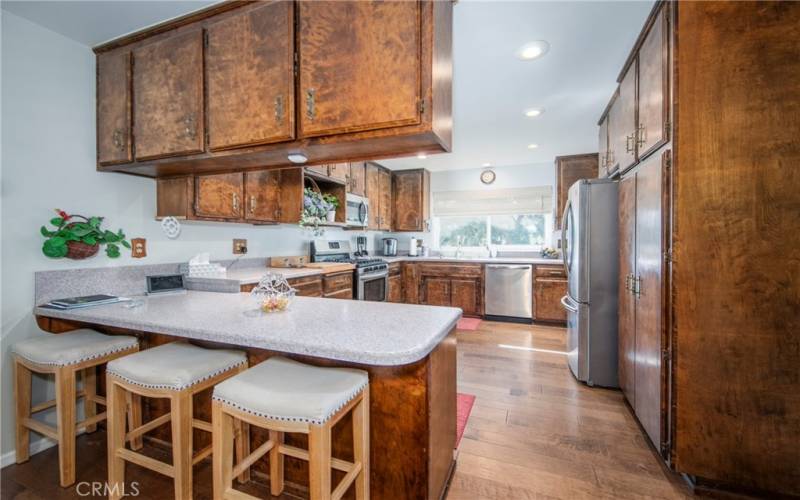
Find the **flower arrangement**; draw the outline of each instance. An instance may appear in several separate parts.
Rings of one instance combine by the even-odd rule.
[[[302,227],[312,228],[316,236],[322,235],[325,231],[319,226],[327,222],[332,222],[335,216],[335,212],[339,205],[339,201],[337,197],[331,194],[323,194],[311,188],[304,188],[303,210],[299,224]]]
[[[106,245],[106,255],[110,258],[118,258],[120,254],[120,245],[130,249],[130,245],[121,229],[115,233],[101,228],[103,217],[86,217],[75,214],[70,215],[60,209],[56,209],[57,216],[48,221],[56,230],[48,230],[45,226],[41,227],[40,232],[46,239],[41,250],[44,255],[53,258],[85,259],[96,254],[101,244]]]

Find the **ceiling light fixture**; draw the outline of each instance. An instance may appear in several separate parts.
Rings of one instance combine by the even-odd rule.
[[[492,165],[491,163],[487,162],[482,164],[482,167],[491,167]]]
[[[288,154],[287,159],[291,162],[295,164],[305,164],[308,160],[307,156],[305,154],[301,153],[290,153],[292,154]]]
[[[549,43],[543,40],[536,40],[528,43],[519,48],[516,53],[517,58],[524,60],[533,60],[541,57],[549,51]]]
[[[417,156],[418,159],[423,160],[427,158],[427,155],[424,153],[418,153]]]
[[[539,146],[538,144],[532,143],[527,146],[529,150],[530,149],[533,150],[538,148]]]
[[[532,108],[525,110],[525,112],[524,113],[526,117],[530,117],[531,118],[540,116],[544,111],[543,109],[539,108]]]

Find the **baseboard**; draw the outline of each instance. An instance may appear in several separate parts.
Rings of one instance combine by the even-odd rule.
[[[39,439],[31,442],[29,454],[32,456],[44,451],[56,445],[56,441],[46,437],[40,437]],[[16,463],[16,450],[12,450],[0,456],[0,468],[4,468],[8,466]],[[82,430],[77,433],[77,435],[84,434],[86,430]]]

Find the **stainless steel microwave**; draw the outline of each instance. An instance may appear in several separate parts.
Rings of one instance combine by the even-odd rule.
[[[348,193],[346,196],[346,222],[347,226],[360,227],[365,227],[368,225],[369,217],[369,203],[367,198]]]

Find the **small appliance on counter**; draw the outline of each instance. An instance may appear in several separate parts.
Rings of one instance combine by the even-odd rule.
[[[353,254],[357,257],[363,257],[368,256],[367,243],[367,237],[362,235],[356,237],[356,252]]]
[[[409,248],[409,256],[417,256],[418,254],[418,248],[419,244],[417,239],[415,237],[411,237],[410,239]]]
[[[383,256],[397,256],[397,244],[398,242],[396,238],[383,238]]]
[[[355,300],[382,301],[387,301],[388,293],[388,263],[382,259],[359,256],[351,254],[351,248],[350,241],[342,240],[330,240],[316,239],[311,242],[311,252],[310,259],[312,263],[320,262],[329,263],[349,263],[355,265],[354,279],[355,283],[354,296]],[[366,246],[366,237],[363,237],[365,248]]]
[[[348,227],[365,227],[368,225],[369,217],[369,203],[367,198],[348,193],[346,195],[345,222]]]

